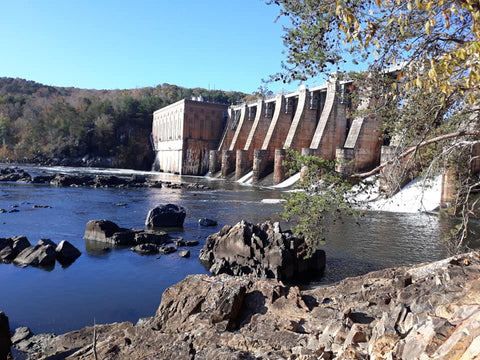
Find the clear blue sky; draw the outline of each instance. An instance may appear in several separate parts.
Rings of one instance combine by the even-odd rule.
[[[0,65],[0,76],[19,77],[51,85],[101,89],[130,88],[149,86],[167,83],[188,87],[199,87],[254,92],[261,84],[261,79],[280,70],[280,62],[283,58],[282,22],[274,23],[279,10],[274,5],[267,6],[263,0],[94,0],[0,0],[0,44],[1,48]],[[273,84],[269,87],[276,92],[285,85]],[[296,89],[296,84],[285,86],[286,90]],[[323,80],[318,80],[310,85],[319,85]]]

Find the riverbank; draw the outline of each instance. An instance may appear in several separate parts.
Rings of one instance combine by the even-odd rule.
[[[154,317],[140,320],[136,325],[127,322],[89,327],[62,335],[38,335],[22,341],[15,347],[28,351],[28,359],[50,356],[54,359],[91,359],[95,355],[101,359],[135,359],[146,358],[169,359],[293,359],[302,360],[325,359],[419,359],[473,359],[480,355],[480,288],[478,279],[480,275],[480,252],[471,252],[439,261],[411,266],[386,269],[344,280],[335,285],[302,291],[273,280],[260,280],[250,277],[191,275],[166,290]]]

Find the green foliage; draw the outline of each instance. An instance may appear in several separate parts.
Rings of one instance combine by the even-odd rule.
[[[0,144],[7,149],[1,153],[11,155],[16,158],[31,157],[38,155],[62,158],[79,158],[87,155],[113,158],[113,163],[117,166],[142,169],[150,169],[153,154],[149,141],[154,111],[184,98],[201,95],[207,101],[222,103],[233,103],[244,98],[245,94],[237,92],[225,92],[220,90],[188,89],[173,85],[166,84],[155,87],[127,90],[88,90],[47,86],[31,81],[8,78],[0,78]]]
[[[343,177],[335,171],[335,162],[325,160],[315,156],[304,156],[288,148],[287,153],[287,160],[283,163],[289,170],[290,174],[301,171],[302,179],[296,183],[296,191],[289,193],[285,198],[283,217],[286,221],[291,221],[295,224],[292,230],[298,235],[304,237],[307,245],[306,256],[310,256],[325,239],[328,222],[341,221],[342,216],[356,215],[354,198],[352,196],[353,185]]]

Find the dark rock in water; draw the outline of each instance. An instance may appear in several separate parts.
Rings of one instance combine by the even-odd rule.
[[[153,227],[183,227],[184,220],[186,215],[186,211],[183,207],[172,204],[165,205],[156,207],[149,211],[145,223],[146,226]]]
[[[151,243],[159,245],[166,244],[171,242],[171,238],[168,234],[167,232],[161,231],[156,231],[146,230],[135,234],[134,242],[137,244],[147,243]]]
[[[34,183],[50,183],[55,177],[55,175],[51,174],[53,175],[40,175],[33,178],[32,181]]]
[[[177,254],[181,257],[186,258],[190,257],[190,250],[184,250],[182,251],[181,251]]]
[[[96,176],[93,181],[93,185],[99,187],[110,187],[115,186],[124,185],[128,183],[128,180],[115,176],[111,175],[109,176]]]
[[[47,205],[39,205],[37,204],[32,207],[34,208],[52,208],[51,206]]]
[[[176,247],[180,247],[185,246],[185,240],[184,242],[183,238],[179,238],[174,240],[173,241],[173,242]]]
[[[41,240],[37,245],[28,247],[22,251],[16,256],[14,260],[14,264],[20,266],[24,267],[29,266],[50,266],[55,264],[56,255],[55,248],[57,247],[47,243],[40,244]]]
[[[135,240],[134,241],[137,231],[130,229],[120,229],[120,231],[114,233],[108,240],[108,242],[109,242],[116,246],[128,246],[134,244]]]
[[[7,359],[10,354],[10,346],[12,345],[10,335],[9,321],[7,316],[2,312],[0,312],[0,359]]]
[[[119,232],[120,230],[119,226],[111,221],[105,220],[90,220],[86,225],[84,237],[85,239],[101,241],[108,242],[107,239],[112,237],[114,233]]]
[[[22,251],[27,248],[31,246],[30,242],[28,240],[25,236],[16,236],[11,238],[5,239],[1,239],[0,244],[0,260],[6,262],[10,262]]]
[[[57,247],[57,244],[50,239],[44,238],[46,239],[40,239],[37,244],[43,246],[51,246],[55,248]]]
[[[289,232],[282,232],[278,223],[267,222],[255,225],[243,221],[233,226],[226,226],[218,233],[209,236],[199,256],[201,262],[205,264],[213,275],[224,273],[231,275],[246,275],[251,274],[263,278],[273,278],[284,281],[298,281],[303,282],[311,279],[320,278],[323,274],[325,263],[325,252],[319,249],[309,258],[304,258],[302,249],[305,245],[303,239],[296,238]]]
[[[71,263],[81,256],[81,252],[74,246],[69,242],[65,240],[62,240],[58,245],[55,250],[56,252],[56,257],[59,262],[64,264]]]
[[[131,177],[130,181],[134,183],[137,183],[142,184],[146,182],[146,178],[145,175],[135,174],[134,173]]]
[[[2,209],[0,209],[0,213],[6,213],[7,211],[8,210]]]
[[[131,250],[139,254],[143,255],[158,254],[158,249],[157,245],[149,243],[143,243],[131,248]]]
[[[16,329],[15,330],[15,331],[11,338],[11,340],[12,344],[16,344],[33,336],[33,334],[29,328],[27,327],[20,327]]]
[[[15,213],[19,212],[19,210],[15,208],[8,211],[10,213]]]
[[[171,246],[161,246],[159,247],[158,248],[158,253],[164,255],[176,252],[176,248]]]
[[[115,206],[124,207],[128,206],[127,205],[126,203],[115,203]]]
[[[11,238],[12,242],[13,242],[12,245],[13,250],[18,252],[18,253],[22,251],[31,245],[26,236],[15,236]]]
[[[152,188],[162,188],[163,186],[161,181],[157,181],[155,182],[149,183],[148,186]]]
[[[212,226],[216,226],[218,221],[207,218],[202,218],[198,220],[199,224],[200,225],[206,227]]]
[[[191,240],[189,241],[185,241],[184,246],[189,246],[187,247],[196,246],[199,244],[199,241],[195,240]]]

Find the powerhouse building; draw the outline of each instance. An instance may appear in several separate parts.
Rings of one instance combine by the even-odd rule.
[[[186,175],[203,175],[207,173],[209,168],[209,151],[217,148],[228,117],[228,105],[205,102],[200,98],[193,100],[185,99],[153,112],[152,141],[156,156],[153,170]]]

